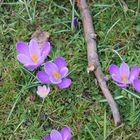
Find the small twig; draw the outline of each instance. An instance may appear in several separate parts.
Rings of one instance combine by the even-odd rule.
[[[77,0],[77,3],[82,16],[82,22],[83,22],[85,38],[87,43],[87,47],[88,63],[88,69],[87,67],[88,72],[90,72],[94,71],[96,77],[98,81],[100,87],[110,106],[113,114],[114,120],[116,125],[120,124],[121,120],[120,119],[120,115],[118,110],[117,105],[114,100],[108,88],[104,79],[104,75],[101,69],[101,65],[100,65],[97,52],[96,43],[96,35],[94,31],[92,20],[89,9],[87,5],[86,0]]]

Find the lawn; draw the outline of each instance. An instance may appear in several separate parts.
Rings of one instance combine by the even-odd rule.
[[[21,0],[17,1],[11,0],[0,1],[0,87],[0,140],[41,140],[53,129],[59,130],[65,126],[69,126],[71,130],[72,140],[140,140],[140,93],[138,93],[131,87],[126,90],[118,88],[118,87],[112,79],[108,71],[109,65],[112,64],[120,65],[122,63],[122,59],[129,64],[130,67],[136,65],[140,66],[140,15],[139,11],[140,5],[140,0],[128,0],[125,2],[122,0],[89,0],[88,2],[91,12],[96,33],[97,33],[97,46],[100,62],[104,73],[108,80],[107,83],[110,90],[118,105],[121,116],[122,122],[121,126],[115,126],[110,108],[101,91],[93,73],[87,74],[87,52],[80,12],[76,6],[74,11],[73,9],[72,0]],[[21,64],[17,61],[16,42],[21,41],[29,42],[31,35],[37,30],[43,30],[49,32],[50,36],[49,40],[52,46],[52,48],[47,61],[54,60],[57,56],[61,56],[65,58],[68,64],[69,72],[69,76],[72,80],[72,85],[67,89],[60,89],[55,86],[51,85],[51,92],[45,99],[44,104],[42,98],[36,95],[37,86],[42,84],[36,80],[36,74],[37,70],[33,71],[29,71]],[[73,13],[78,19],[78,27],[74,33],[71,29],[71,21]]]

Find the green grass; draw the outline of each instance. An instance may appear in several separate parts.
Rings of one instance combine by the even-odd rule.
[[[121,63],[120,55],[124,61],[128,63],[131,67],[135,65],[140,65],[140,34],[139,30],[140,24],[140,15],[139,10],[140,4],[140,0],[127,0],[126,5],[123,2],[123,0],[97,0],[89,2],[90,7],[96,32],[98,36],[98,51],[103,71],[107,77],[109,77],[108,85],[118,104],[123,124],[118,127],[114,126],[112,115],[109,106],[103,96],[93,74],[88,74],[86,70],[87,64],[86,46],[83,34],[83,28],[80,15],[78,10],[73,11],[72,1],[48,0],[31,0],[33,1],[23,0],[23,2],[17,2],[13,0],[7,0],[4,4],[0,4],[0,61],[1,59],[0,68],[1,68],[0,75],[0,101],[0,137],[2,140],[6,139],[15,140],[23,139],[24,140],[40,140],[53,129],[60,129],[65,126],[69,126],[71,128],[72,136],[72,140],[140,140],[140,99],[132,95],[133,94],[140,97],[139,93],[137,93],[130,87],[128,91],[119,89],[109,76],[108,71],[109,65],[113,63],[120,65]],[[55,86],[51,86],[51,94],[46,98],[44,103],[42,105],[42,99],[36,95],[36,88],[40,83],[36,80],[35,76],[36,71],[32,72],[28,71],[17,61],[15,45],[17,41],[29,41],[33,32],[40,29],[47,31],[51,34],[50,41],[53,46],[48,61],[58,56],[63,56],[67,61],[70,72],[69,76],[73,82],[69,89],[61,90]],[[79,23],[77,31],[75,33],[71,31],[71,19],[74,13],[79,19]],[[31,95],[35,95],[36,97],[35,101],[31,102],[29,99]],[[118,54],[113,51],[114,49]]]

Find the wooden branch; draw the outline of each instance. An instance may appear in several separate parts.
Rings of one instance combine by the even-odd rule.
[[[80,11],[81,12],[82,20],[84,28],[84,32],[87,45],[87,49],[88,63],[88,69],[87,67],[88,72],[94,71],[96,77],[98,81],[98,82],[103,94],[107,100],[111,108],[113,114],[114,120],[116,125],[120,124],[121,121],[119,112],[117,106],[117,105],[114,100],[106,84],[106,81],[104,79],[104,75],[101,69],[101,67],[98,56],[97,52],[96,43],[96,35],[94,31],[92,20],[92,18],[89,9],[87,5],[86,0],[77,0],[77,4]]]

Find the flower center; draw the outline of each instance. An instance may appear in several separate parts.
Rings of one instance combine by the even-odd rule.
[[[56,72],[53,72],[54,79],[55,78],[57,79],[60,78],[60,74],[59,73],[55,71]]]
[[[122,77],[121,75],[123,83],[127,83],[128,81],[127,76],[124,74],[122,74]]]
[[[44,89],[42,89],[42,94],[45,94],[46,92],[46,90]]]
[[[36,63],[38,59],[38,58],[36,54],[32,54],[31,57],[34,63]]]

